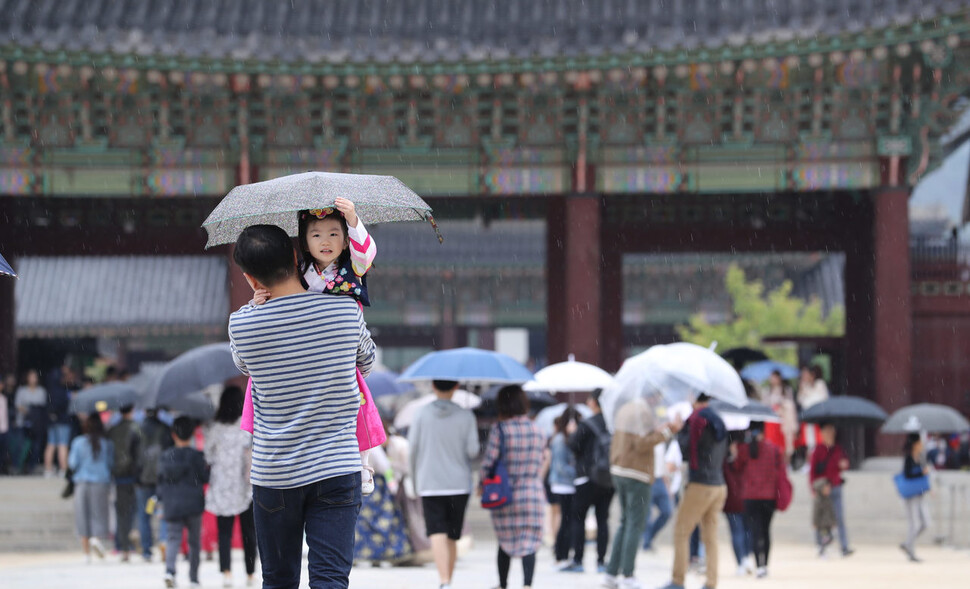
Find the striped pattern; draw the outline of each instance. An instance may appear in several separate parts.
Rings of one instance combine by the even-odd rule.
[[[271,300],[260,306],[245,306],[230,316],[229,332],[234,358],[241,371],[250,375],[253,381],[254,428],[253,441],[252,484],[264,487],[284,489],[299,487],[328,478],[358,472],[361,467],[356,431],[356,421],[360,402],[355,367],[368,374],[374,362],[375,348],[356,302],[350,297],[304,293]]]
[[[349,247],[350,255],[354,271],[357,276],[364,276],[370,268],[377,254],[376,242],[371,237],[368,233],[362,221],[358,220],[358,227],[348,227]]]

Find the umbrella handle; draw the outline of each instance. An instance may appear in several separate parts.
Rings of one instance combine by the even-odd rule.
[[[439,244],[443,244],[443,237],[441,234],[437,224],[432,214],[428,214],[427,219],[430,223],[434,231],[439,242]]]

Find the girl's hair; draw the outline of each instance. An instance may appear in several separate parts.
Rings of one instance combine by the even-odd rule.
[[[528,413],[529,405],[528,399],[524,391],[517,385],[509,385],[502,388],[498,391],[496,402],[498,417],[504,419],[520,416]]]
[[[218,409],[215,416],[215,421],[220,423],[231,424],[235,423],[242,415],[244,399],[244,395],[241,388],[235,385],[231,385],[225,387],[221,395]]]
[[[903,450],[905,456],[911,455],[914,446],[921,441],[920,434],[916,433],[910,433],[907,437],[904,443]]]
[[[88,438],[91,448],[93,457],[97,458],[101,450],[101,440],[105,434],[104,425],[98,413],[92,413],[86,419],[84,425],[84,430]]]
[[[811,367],[812,373],[816,381],[818,380],[822,380],[824,375],[821,366],[816,364]]]
[[[314,221],[329,219],[334,219],[338,221],[343,232],[345,244],[349,238],[349,233],[346,221],[342,214],[335,209],[333,213],[321,219],[311,213],[307,210],[303,210],[298,213],[298,248],[300,253],[301,259],[299,267],[301,278],[314,262],[314,257],[310,254],[307,242],[307,230],[310,223]],[[345,247],[338,257],[336,262],[338,266],[345,264],[350,257],[349,247]]]
[[[565,433],[566,428],[571,421],[579,421],[579,412],[570,404],[554,421],[554,425],[556,433]]]
[[[751,458],[758,459],[760,452],[760,445],[761,443],[758,436],[764,434],[764,426],[763,422],[751,422],[750,427],[752,438],[749,444],[749,450]]]

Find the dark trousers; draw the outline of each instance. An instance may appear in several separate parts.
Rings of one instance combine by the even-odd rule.
[[[176,568],[176,561],[179,554],[183,537],[183,529],[187,534],[187,540],[189,551],[188,557],[189,561],[189,574],[190,582],[199,582],[198,574],[200,559],[200,542],[202,513],[177,519],[166,520],[166,572],[175,576]]]
[[[605,564],[606,555],[609,541],[609,508],[614,493],[613,489],[600,486],[592,482],[588,482],[576,486],[576,492],[574,497],[573,546],[575,563],[582,564],[584,556],[585,538],[585,523],[586,515],[591,507],[594,507],[597,524],[597,564]]]
[[[227,572],[231,570],[231,554],[233,529],[236,518],[239,518],[244,554],[246,573],[251,576],[255,571],[256,549],[256,537],[253,507],[251,503],[249,508],[236,516],[217,516],[218,539],[220,566],[220,572]]]
[[[767,566],[770,549],[770,525],[777,503],[773,500],[745,500],[745,512],[752,541],[753,550],[758,568]]]
[[[117,549],[122,552],[126,553],[132,551],[132,544],[130,540],[130,535],[134,521],[136,501],[136,496],[135,485],[130,482],[116,482],[115,488],[116,490],[116,530],[115,541]]]
[[[356,521],[361,507],[361,474],[356,473],[326,479],[300,487],[281,490],[253,485],[254,515],[264,589],[297,589],[300,584],[304,531],[309,549],[308,563],[310,589],[346,589],[349,585],[349,576],[353,560]]]
[[[499,588],[504,589],[507,587],[507,583],[511,562],[511,556],[504,551],[500,546],[498,549],[497,562],[499,577]],[[530,587],[533,579],[536,559],[535,552],[522,557],[524,579],[523,586]]]
[[[574,547],[573,535],[574,529],[573,521],[575,516],[574,511],[574,494],[566,494],[564,495],[558,495],[561,514],[561,521],[559,529],[556,536],[554,547],[555,560],[559,563],[568,559],[570,550]]]

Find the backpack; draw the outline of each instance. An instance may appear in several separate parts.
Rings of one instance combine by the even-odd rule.
[[[116,478],[128,478],[137,476],[137,465],[140,436],[137,424],[124,421],[114,428],[124,428],[121,439],[115,439],[115,435],[108,435],[115,444],[114,464],[112,470],[112,476]]]
[[[612,439],[611,435],[605,428],[601,429],[590,420],[587,422],[594,435],[592,454],[592,464],[588,475],[591,481],[601,487],[613,489],[612,477],[610,471],[611,464],[610,459],[610,452]]]
[[[168,436],[168,429],[161,424],[150,424],[146,421],[143,425],[142,448],[138,462],[138,482],[145,486],[153,486],[157,484],[158,480],[159,463],[161,455],[165,448]]]

